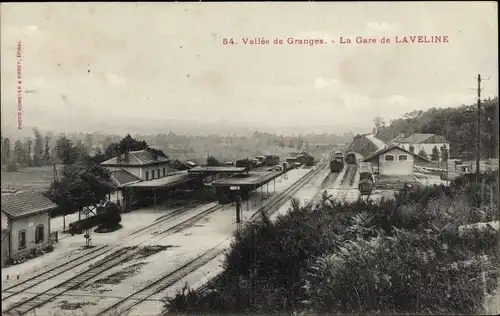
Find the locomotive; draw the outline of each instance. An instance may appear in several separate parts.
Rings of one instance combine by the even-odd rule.
[[[362,162],[359,164],[360,178],[358,188],[361,194],[364,195],[370,195],[373,188],[374,183],[374,179],[372,171],[372,167],[370,163],[366,163]]]
[[[356,164],[357,162],[356,158],[356,154],[353,152],[351,151],[347,153],[345,157],[345,160],[347,164]]]
[[[341,171],[343,168],[344,164],[342,160],[337,160],[335,159],[330,161],[330,168],[332,173],[336,173]]]

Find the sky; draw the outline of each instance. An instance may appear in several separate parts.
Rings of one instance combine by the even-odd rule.
[[[21,68],[23,96],[22,125],[65,131],[75,131],[100,125],[103,120],[126,124],[132,120],[181,120],[189,122],[228,122],[243,125],[302,127],[315,126],[372,126],[374,117],[379,115],[388,120],[414,110],[470,104],[476,101],[477,73],[491,80],[483,81],[483,96],[498,96],[498,27],[496,2],[423,2],[367,3],[357,2],[335,3],[267,3],[1,3],[1,94],[2,128],[17,127],[17,44],[21,40],[22,50]],[[390,38],[419,35],[448,36],[449,42],[437,44],[339,44],[340,38]],[[308,45],[272,45],[274,38],[290,39],[322,39],[328,44]],[[242,38],[263,38],[271,41],[271,45],[244,45]],[[223,38],[233,38],[237,45],[223,45]]]

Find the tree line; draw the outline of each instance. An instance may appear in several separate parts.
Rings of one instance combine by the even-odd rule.
[[[96,161],[101,162],[127,150],[140,150],[151,146],[147,144],[153,144],[173,154],[179,153],[183,154],[194,153],[205,157],[205,151],[224,151],[225,147],[244,156],[250,153],[258,154],[259,151],[272,151],[272,148],[293,148],[299,150],[308,150],[314,144],[332,144],[341,142],[346,143],[352,139],[352,133],[345,133],[341,135],[325,134],[313,134],[286,136],[256,131],[252,136],[220,135],[196,136],[179,135],[173,132],[154,135],[128,135],[124,138],[114,135],[105,135],[98,133],[78,133],[62,134],[57,136],[50,132],[44,135],[35,127],[32,138],[18,139],[14,141],[10,138],[2,136],[1,143],[2,147],[1,164],[6,167],[6,171],[15,171],[20,167],[35,167],[53,164],[69,164],[73,163],[83,156],[90,157]],[[180,169],[184,167],[174,159],[172,163],[177,164]],[[221,157],[225,159],[231,157]]]
[[[387,125],[381,117],[375,118],[373,132],[376,133],[377,137],[385,141],[389,141],[397,137],[401,134],[408,136],[417,133],[442,135],[450,143],[450,149],[449,156],[454,157],[467,153],[471,155],[475,155],[477,150],[475,145],[477,140],[477,104],[465,105],[455,108],[432,108],[426,111],[413,111],[405,114],[402,118],[394,119]],[[498,112],[499,108],[498,97],[483,100],[481,108],[480,143],[480,154],[482,158],[498,158],[498,137],[499,121]],[[426,154],[437,155],[434,151]]]

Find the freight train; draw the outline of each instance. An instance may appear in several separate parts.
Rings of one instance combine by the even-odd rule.
[[[357,163],[356,154],[353,152],[351,151],[347,153],[345,157],[345,160],[347,164],[355,164]]]
[[[370,163],[360,162],[359,165],[360,178],[358,188],[362,196],[363,195],[370,195],[374,185],[374,179],[372,169],[372,167]]]
[[[243,167],[248,169],[252,169],[257,167],[257,164],[255,160],[245,159],[240,159],[242,160],[237,160],[235,164],[236,167]]]
[[[341,171],[343,169],[344,165],[344,157],[342,152],[340,151],[338,151],[334,153],[334,157],[333,158],[330,162],[330,168],[332,173],[336,173]]]
[[[290,165],[303,165],[310,166],[314,165],[314,157],[310,155],[306,152],[302,152],[304,153],[296,154],[293,156],[288,157],[286,160]]]

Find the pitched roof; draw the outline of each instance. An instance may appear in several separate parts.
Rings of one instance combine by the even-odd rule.
[[[57,205],[42,195],[43,194],[27,191],[10,194],[2,194],[1,201],[1,208],[2,212],[6,213],[9,217],[13,218],[17,218],[40,212],[45,212],[57,208]]]
[[[417,144],[422,142],[426,140],[431,137],[435,136],[435,134],[414,134],[412,135],[402,139],[398,139],[397,141],[401,143],[406,143]]]
[[[141,181],[136,183],[131,183],[125,186],[130,187],[143,187],[154,188],[169,187],[173,186],[193,180],[195,178],[187,172],[176,172],[178,173],[163,177],[145,181]]]
[[[120,161],[118,161],[118,157],[115,157],[106,161],[102,162],[101,165],[108,166],[116,165],[117,166],[137,166],[153,164],[162,163],[166,163],[170,161],[168,158],[158,155],[156,160],[154,154],[147,150],[140,150],[138,151],[132,151],[128,153],[128,162],[126,159],[126,154],[122,154],[120,157]]]
[[[121,170],[116,170],[111,172],[111,178],[115,183],[117,185],[120,187],[125,185],[128,184],[141,181],[142,180],[129,172],[123,169],[119,169]]]
[[[416,157],[425,161],[430,162],[430,160],[428,159],[411,152],[405,149],[400,147],[397,145],[392,145],[394,146],[389,146],[381,150],[377,151],[373,153],[369,156],[362,161],[367,162],[380,155],[394,149],[397,149],[412,155]]]

